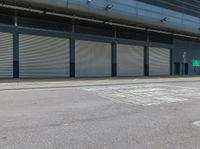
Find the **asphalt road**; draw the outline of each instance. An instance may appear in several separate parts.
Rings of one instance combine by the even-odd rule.
[[[191,81],[181,82],[132,84],[97,86],[91,86],[56,88],[8,90],[0,91],[0,149],[200,149],[200,127],[198,121],[200,121],[200,81]]]

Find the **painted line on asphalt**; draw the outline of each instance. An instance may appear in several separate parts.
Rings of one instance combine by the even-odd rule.
[[[194,126],[200,127],[200,121],[196,121],[192,123]]]

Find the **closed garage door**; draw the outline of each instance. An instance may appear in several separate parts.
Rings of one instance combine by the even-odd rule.
[[[4,33],[0,32],[0,78],[12,78],[13,76],[13,35],[9,33]]]
[[[170,51],[169,49],[159,48],[149,48],[149,75],[170,75]]]
[[[118,46],[117,44],[117,75],[120,76],[143,76],[144,74],[144,47],[140,46],[136,46],[126,45],[119,44]]]
[[[78,40],[76,41],[75,58],[75,69],[76,77],[98,77],[111,76],[111,44],[107,43],[96,42],[86,41],[82,41]]]
[[[30,35],[24,35],[20,34],[19,39],[19,73],[21,78],[36,78],[40,77],[44,78],[51,77],[68,77],[69,75],[69,39],[40,36]]]

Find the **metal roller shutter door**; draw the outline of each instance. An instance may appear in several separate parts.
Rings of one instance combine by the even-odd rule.
[[[64,77],[68,77],[69,75],[69,39],[50,37],[20,34],[19,37],[19,72],[20,78],[39,78]]]
[[[111,76],[111,44],[107,43],[96,42],[88,41],[84,41],[78,40],[76,41],[75,58],[75,69],[76,77],[100,77]]]
[[[159,48],[149,48],[149,75],[170,75],[170,51],[169,49]]]
[[[6,33],[0,32],[0,78],[13,78],[13,35],[10,33]]]
[[[119,44],[117,46],[117,75],[120,76],[143,76],[144,74],[144,47],[140,46],[125,45]]]

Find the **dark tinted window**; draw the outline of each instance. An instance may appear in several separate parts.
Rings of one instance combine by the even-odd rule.
[[[149,41],[152,42],[162,43],[171,44],[173,43],[173,36],[168,34],[159,33],[155,32],[149,32]]]
[[[21,26],[37,28],[48,29],[52,30],[65,31],[71,32],[72,28],[72,21],[69,19],[63,18],[52,16],[47,15],[43,14],[39,14],[27,12],[18,12],[18,17],[19,15],[18,21],[18,25]]]
[[[135,40],[146,41],[147,39],[147,31],[145,30],[134,29],[128,28],[119,28],[118,26],[117,31],[117,37],[120,38],[130,39]]]
[[[6,24],[13,25],[14,23],[14,11],[10,9],[0,8],[0,23],[2,24]]]
[[[107,25],[99,23],[96,23],[84,21],[75,21],[75,32],[80,33],[89,34],[96,35],[105,36],[114,37],[114,27]]]

